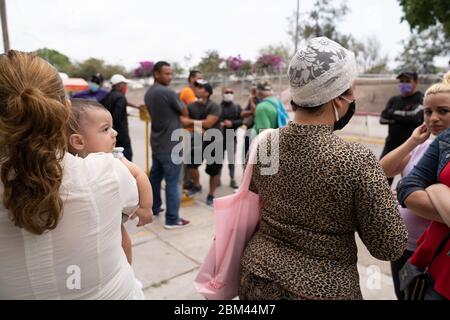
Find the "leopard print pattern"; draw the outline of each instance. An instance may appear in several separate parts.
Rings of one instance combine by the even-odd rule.
[[[260,228],[247,246],[241,261],[243,283],[240,291],[248,292],[245,287],[252,281],[244,281],[251,275],[270,280],[295,296],[313,299],[362,299],[357,268],[357,249],[355,238],[356,231],[372,255],[381,260],[393,261],[401,256],[407,244],[407,232],[398,210],[398,205],[392,194],[383,171],[373,153],[362,145],[347,142],[333,134],[332,126],[304,126],[291,123],[279,131],[279,150],[277,155],[269,153],[270,157],[279,156],[279,171],[272,175],[261,175],[261,161],[255,163],[250,190],[259,194],[262,200],[262,207]],[[270,151],[272,136],[278,132],[273,132],[267,140]]]
[[[273,281],[259,277],[251,273],[243,273],[241,284],[239,292],[239,300],[272,300],[270,301],[278,300],[303,300],[302,298],[287,290],[281,286],[277,283]]]

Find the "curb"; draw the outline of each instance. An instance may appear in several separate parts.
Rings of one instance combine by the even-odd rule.
[[[361,136],[344,135],[340,135],[341,138],[349,142],[354,142],[379,145],[384,145],[385,143],[385,139],[377,138],[373,138]]]

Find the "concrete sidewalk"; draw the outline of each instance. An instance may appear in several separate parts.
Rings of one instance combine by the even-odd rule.
[[[180,216],[191,221],[191,226],[184,229],[168,231],[164,229],[164,215],[157,217],[152,225],[137,229],[135,226],[136,222],[128,222],[126,226],[132,238],[134,259],[133,266],[137,277],[143,284],[146,298],[153,300],[194,300],[203,299],[195,290],[192,284],[202,262],[208,251],[212,241],[214,224],[212,208],[205,205],[208,185],[208,178],[204,173],[204,166],[199,169],[201,173],[201,182],[204,187],[204,192],[196,197],[195,205],[181,208]],[[383,262],[371,257],[359,239],[357,239],[359,251],[359,266],[361,285],[365,299],[396,299],[390,275],[390,266],[388,262]],[[133,142],[134,162],[145,169],[145,123],[134,117],[130,117],[130,134]],[[228,168],[224,165],[222,177],[223,186],[217,189],[217,196],[223,196],[234,192],[229,186]],[[377,156],[381,153],[382,145],[368,141],[355,139],[372,149]],[[242,166],[237,166],[236,176],[239,183],[242,175]],[[238,143],[237,150],[242,150],[242,144]]]
[[[133,266],[137,277],[143,284],[146,298],[150,300],[194,300],[203,299],[195,290],[192,284],[202,262],[208,251],[212,241],[214,224],[213,217],[213,210],[201,201],[197,201],[194,206],[182,208],[181,216],[191,221],[191,226],[184,229],[168,231],[164,229],[164,215],[157,217],[152,225],[137,229],[134,222],[128,222],[126,226],[132,238],[133,244]],[[365,299],[395,299],[391,277],[389,263],[380,261],[370,256],[358,237],[359,264],[358,265],[363,293]],[[380,270],[381,273],[373,275]]]
[[[191,221],[191,226],[184,229],[168,231],[164,229],[164,215],[155,218],[155,222],[151,225],[140,229],[135,228],[133,222],[126,224],[132,238],[134,259],[133,266],[137,277],[143,284],[146,298],[153,300],[194,300],[203,298],[197,295],[193,287],[193,281],[197,271],[209,248],[213,234],[213,225],[212,210],[201,204],[196,204],[192,207],[181,209],[181,216]]]

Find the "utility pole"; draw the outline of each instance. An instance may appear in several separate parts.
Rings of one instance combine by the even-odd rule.
[[[4,51],[6,52],[10,49],[10,45],[8,31],[7,21],[6,4],[6,0],[0,0],[0,13],[2,29],[3,37]]]
[[[299,20],[300,4],[300,0],[297,0],[297,5],[296,22],[296,27],[295,44],[295,50],[294,54],[296,54],[298,49],[298,45],[299,31]]]

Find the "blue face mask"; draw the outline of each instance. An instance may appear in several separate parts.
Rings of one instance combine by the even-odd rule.
[[[399,85],[400,91],[403,95],[408,95],[412,93],[413,89],[413,87],[411,83],[402,83]]]
[[[92,92],[97,92],[100,88],[100,86],[98,84],[94,83],[90,83],[89,86],[89,90]]]

